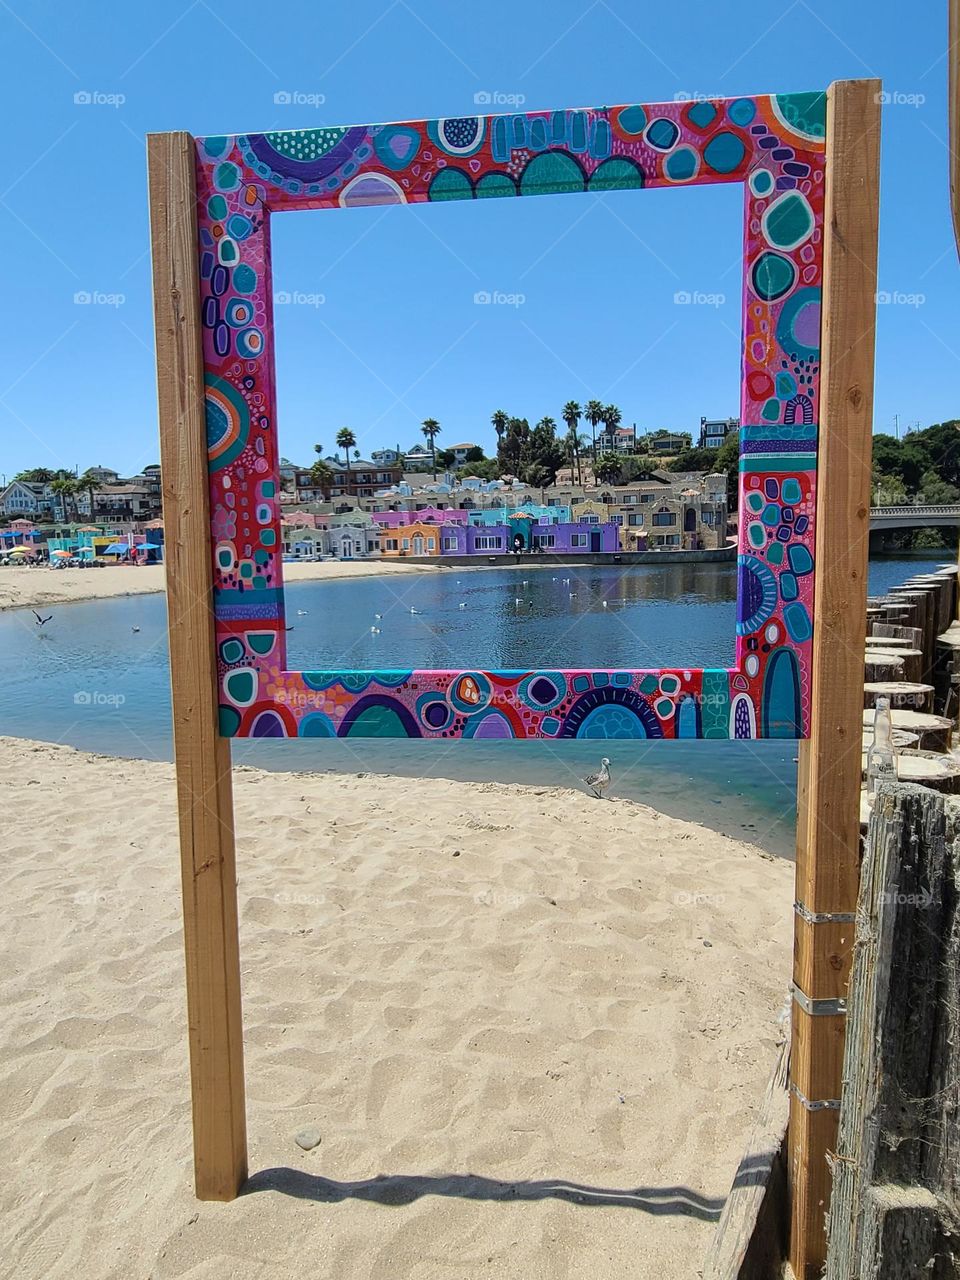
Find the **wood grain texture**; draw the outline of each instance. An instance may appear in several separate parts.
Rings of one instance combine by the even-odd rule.
[[[230,743],[219,735],[200,325],[193,138],[185,132],[148,136],[148,155],[169,642],[180,838],[196,1192],[200,1199],[227,1200],[235,1197],[247,1173],[241,1006]]]
[[[903,1276],[956,1277],[960,1263],[954,1243],[958,1216],[956,1172],[942,1159],[957,1133],[956,1089],[960,1056],[957,1009],[960,986],[960,920],[955,829],[956,805],[924,787],[882,783],[871,816],[858,910],[855,968],[851,984],[843,1095],[829,1223],[828,1280],[900,1280]]]
[[[817,574],[813,642],[811,736],[800,744],[798,790],[797,898],[812,912],[849,912],[855,909],[859,869],[859,804],[861,763],[863,655],[865,642],[870,495],[879,163],[879,80],[836,82],[828,92],[825,238],[820,427],[818,454]],[[826,1149],[837,1124],[833,1112],[811,1112],[792,1099],[788,1165],[791,1182],[791,1264],[798,1280],[818,1276],[825,1257],[824,1212],[830,1191]],[[840,1097],[840,1072],[835,1018],[819,1018],[801,1034],[795,1031],[791,1076],[819,1084],[814,1100]],[[798,932],[794,974],[814,983],[807,996],[818,996],[818,956],[806,956],[810,931]],[[849,975],[849,951],[841,957],[841,979]],[[837,972],[830,972],[828,986],[836,989]]]
[[[960,0],[949,0],[948,63],[949,157],[949,176],[952,219],[957,250],[960,256]]]
[[[790,1038],[787,1026],[762,1103],[719,1221],[715,1237],[703,1271],[703,1280],[768,1280],[777,1275],[785,1255],[787,1222],[786,1135],[789,1112],[788,1086]]]

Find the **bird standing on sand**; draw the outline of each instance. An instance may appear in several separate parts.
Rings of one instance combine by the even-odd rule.
[[[36,619],[37,625],[42,627],[44,625],[52,619],[52,615],[48,615],[47,617],[42,617],[34,610],[32,610]]]
[[[597,798],[603,798],[603,793],[610,785],[611,777],[609,768],[610,760],[605,757],[601,759],[599,771],[582,778],[583,782],[589,787]]]

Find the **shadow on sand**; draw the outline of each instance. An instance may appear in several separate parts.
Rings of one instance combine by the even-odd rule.
[[[708,1221],[717,1221],[725,1198],[707,1198],[684,1186],[640,1187],[622,1189],[588,1186],[560,1178],[531,1181],[500,1181],[473,1174],[451,1174],[439,1176],[405,1175],[383,1175],[359,1181],[338,1181],[287,1167],[260,1170],[249,1178],[243,1189],[245,1195],[268,1191],[323,1203],[336,1203],[350,1198],[370,1201],[389,1206],[403,1206],[427,1195],[450,1196],[476,1200],[521,1202],[541,1200],[550,1197],[585,1206],[610,1206],[635,1209],[654,1215],[676,1214]]]

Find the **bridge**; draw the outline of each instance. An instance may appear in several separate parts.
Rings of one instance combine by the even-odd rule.
[[[870,519],[870,532],[925,527],[960,527],[960,503],[950,505],[929,505],[887,506],[871,508]]]

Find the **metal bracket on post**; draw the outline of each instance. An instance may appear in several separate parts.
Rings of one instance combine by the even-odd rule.
[[[807,996],[796,984],[792,984],[792,992],[793,998],[801,1009],[810,1016],[846,1016],[847,1008],[845,998],[828,998],[814,999]]]

